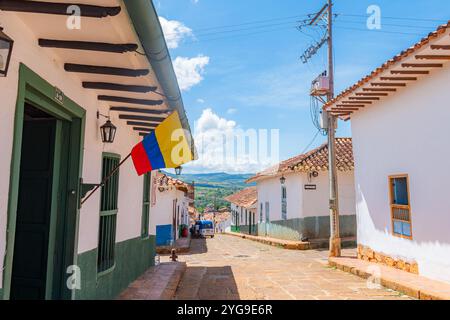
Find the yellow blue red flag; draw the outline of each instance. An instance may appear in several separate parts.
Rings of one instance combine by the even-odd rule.
[[[131,153],[134,165],[139,176],[153,170],[165,168],[175,168],[193,160],[195,151],[192,147],[192,138],[190,132],[182,127],[178,112],[174,111],[173,113],[157,126],[155,130],[148,135],[138,144],[134,147]]]

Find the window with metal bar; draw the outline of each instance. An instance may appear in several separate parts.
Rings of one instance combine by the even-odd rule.
[[[395,235],[403,238],[412,239],[412,227],[410,207],[409,190],[409,183],[407,174],[400,176],[393,176],[389,177],[390,193],[390,198],[391,214],[393,233]]]
[[[285,220],[287,219],[287,193],[286,186],[283,185],[281,191],[281,195],[282,219]]]
[[[114,267],[115,261],[116,222],[118,206],[119,174],[119,170],[117,170],[101,188],[100,220],[99,229],[98,254],[97,261],[97,269],[99,273],[106,271]],[[104,154],[102,161],[102,180],[107,177],[120,162],[120,156],[108,154]]]
[[[141,223],[141,237],[143,238],[147,238],[149,234],[149,224],[150,204],[150,200],[151,178],[151,174],[150,172],[144,175],[143,196],[142,216]]]

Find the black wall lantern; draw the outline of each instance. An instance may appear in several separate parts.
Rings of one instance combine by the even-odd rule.
[[[179,166],[175,168],[175,172],[177,176],[181,175],[182,171],[182,167],[180,166]]]
[[[13,45],[14,41],[4,33],[3,34],[3,29],[4,28],[0,27],[0,76],[5,77],[6,77],[8,70],[12,53]]]
[[[283,175],[280,179],[281,184],[284,185],[286,181],[286,179]]]
[[[117,127],[113,125],[111,121],[110,122],[110,117],[108,116],[103,115],[98,112],[97,113],[97,117],[98,119],[101,115],[102,116],[108,119],[105,124],[100,127],[102,142],[105,143],[113,143],[116,135]]]

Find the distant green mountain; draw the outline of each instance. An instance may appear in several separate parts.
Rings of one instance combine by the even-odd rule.
[[[213,173],[191,174],[183,174],[179,176],[169,173],[167,173],[168,175],[179,179],[185,182],[192,183],[192,181],[195,181],[195,185],[201,187],[212,187],[217,188],[219,187],[237,189],[245,188],[255,184],[247,184],[244,182],[255,174],[230,174],[221,172],[223,173]]]
[[[255,174],[238,174],[216,173],[194,174],[183,174],[179,176],[166,172],[167,175],[181,180],[188,183],[195,182],[195,206],[201,213],[208,206],[212,207],[213,206],[217,209],[228,205],[230,204],[222,199],[242,189],[256,185],[253,183],[248,185],[244,182]]]

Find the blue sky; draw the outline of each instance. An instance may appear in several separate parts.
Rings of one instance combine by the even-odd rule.
[[[200,118],[207,108],[216,119],[225,120],[230,124],[243,129],[280,129],[280,160],[299,154],[308,145],[316,132],[310,118],[308,93],[311,81],[326,68],[326,50],[325,46],[306,66],[298,58],[312,42],[312,30],[306,35],[295,29],[296,21],[304,19],[306,14],[317,12],[326,1],[270,0],[154,0],[159,15],[171,23],[165,24],[166,34],[172,25],[169,37],[176,37],[170,43],[171,55],[180,78],[185,106],[191,125]],[[388,1],[335,0],[334,12],[340,15],[336,19],[334,34],[335,42],[335,68],[336,94],[351,85],[388,59],[405,49],[450,18],[450,2],[446,0],[409,1],[405,0]],[[366,26],[367,8],[371,5],[378,5],[381,9],[381,31],[368,30]],[[350,123],[339,122],[338,136],[351,136]],[[225,167],[203,168],[201,166],[192,171],[231,171]],[[325,141],[325,137],[318,136],[311,148],[319,145]]]

